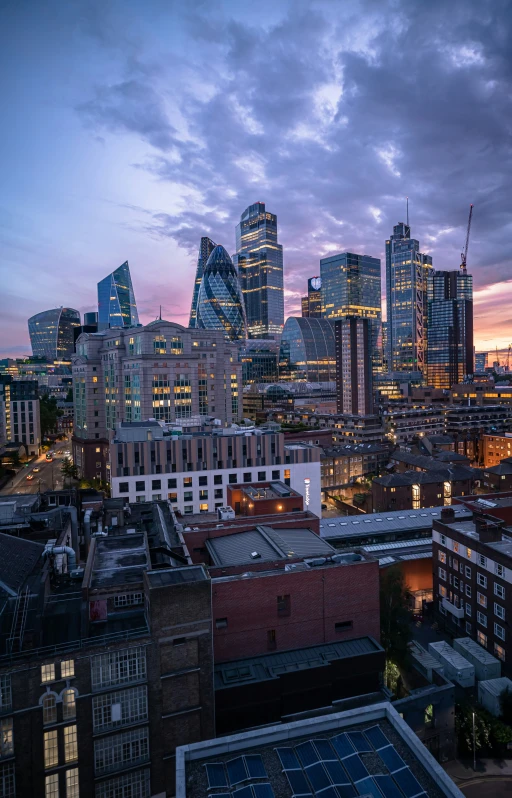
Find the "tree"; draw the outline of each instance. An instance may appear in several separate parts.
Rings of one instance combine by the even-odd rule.
[[[71,386],[68,390],[65,400],[66,402],[71,403],[73,402],[73,390]]]
[[[474,743],[476,751],[490,748],[491,733],[491,716],[482,709],[466,704],[462,705],[456,704],[455,709],[455,726],[460,754],[467,755],[473,752],[473,745]],[[474,727],[474,737],[473,734],[473,713],[475,718]]]
[[[43,439],[50,433],[55,432],[57,427],[57,418],[63,415],[63,411],[58,408],[56,398],[45,394],[40,399],[40,418],[41,434]]]
[[[78,471],[77,466],[73,464],[69,457],[65,457],[62,462],[61,467],[61,472],[64,476],[71,479],[78,479]]]
[[[398,566],[393,566],[382,571],[380,590],[380,611],[381,643],[386,652],[387,658],[399,665],[406,664],[408,657],[408,644],[412,637],[411,623],[412,613],[408,604],[408,597],[409,589],[406,584],[402,572]]]

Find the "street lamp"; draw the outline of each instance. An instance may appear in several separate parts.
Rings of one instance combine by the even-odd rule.
[[[475,724],[475,712],[472,713],[473,736],[473,768],[475,772],[476,770],[476,745]]]

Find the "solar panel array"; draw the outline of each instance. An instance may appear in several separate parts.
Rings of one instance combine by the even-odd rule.
[[[427,798],[425,792],[410,769],[383,732],[380,726],[376,725],[364,731],[343,732],[329,739],[313,739],[291,747],[280,747],[275,749],[294,798],[355,798],[362,795],[370,795],[374,798]],[[383,764],[383,773],[371,776],[360,755],[366,753],[377,754]],[[236,798],[251,798],[251,796],[240,796]]]
[[[208,791],[222,789],[222,791],[213,793],[209,798],[274,798],[274,793],[268,780],[268,776],[261,756],[257,753],[240,756],[226,762],[211,763],[205,764],[208,781]]]

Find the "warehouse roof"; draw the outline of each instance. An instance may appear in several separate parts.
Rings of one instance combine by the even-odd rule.
[[[286,529],[277,530],[269,526],[260,525],[251,530],[208,539],[206,545],[214,565],[240,565],[254,562],[271,561],[281,559],[325,556],[329,556],[335,552],[334,548],[308,528]]]
[[[413,532],[417,531],[432,530],[433,520],[440,520],[442,507],[437,507],[412,511],[392,511],[383,513],[363,514],[356,516],[341,516],[322,520],[320,524],[320,533],[323,538],[356,537],[367,535]],[[455,518],[459,520],[472,518],[472,512],[463,505],[453,505]]]

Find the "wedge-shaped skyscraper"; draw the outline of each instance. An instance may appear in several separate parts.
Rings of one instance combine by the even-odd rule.
[[[198,294],[196,326],[204,329],[223,330],[227,338],[231,340],[246,339],[246,318],[243,297],[237,273],[232,261],[224,247],[217,245],[211,253],[205,267]]]
[[[100,329],[120,327],[131,327],[139,324],[139,320],[129,267],[128,260],[98,283],[98,320]]]

